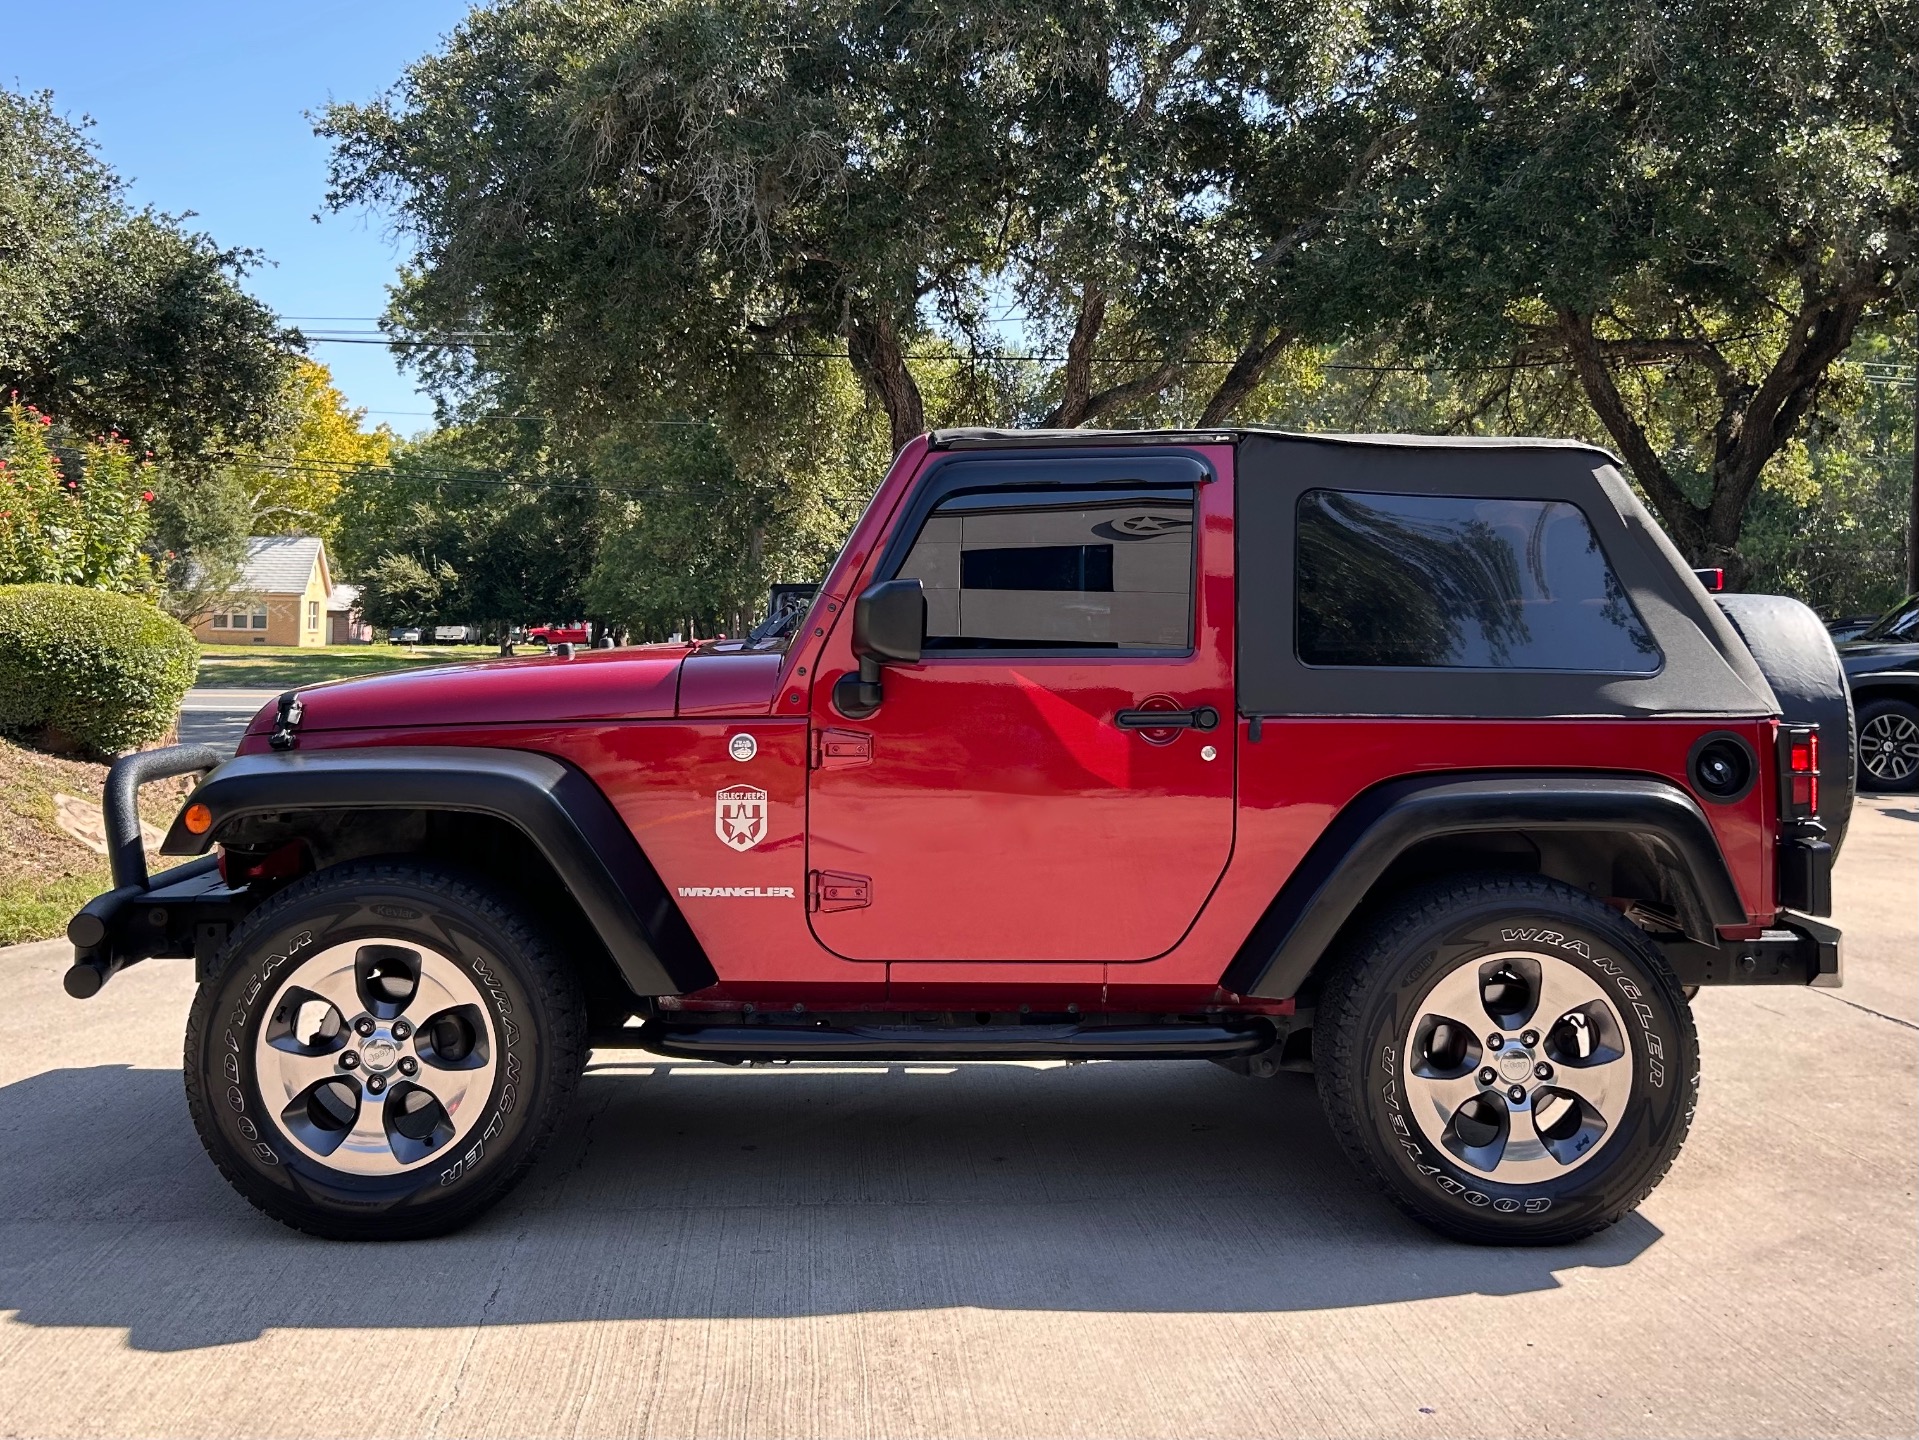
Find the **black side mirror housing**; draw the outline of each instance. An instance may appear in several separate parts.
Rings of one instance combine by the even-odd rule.
[[[851,647],[860,664],[857,674],[844,674],[834,687],[833,706],[849,718],[864,719],[876,711],[882,699],[881,666],[888,663],[914,663],[920,660],[926,631],[927,609],[923,585],[919,579],[897,579],[875,583],[857,597],[854,608]]]

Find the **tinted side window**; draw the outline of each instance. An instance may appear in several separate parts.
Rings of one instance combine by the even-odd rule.
[[[1311,665],[1517,669],[1642,674],[1658,671],[1663,659],[1579,509],[1567,502],[1312,490],[1301,496],[1296,509],[1298,655]]]
[[[1178,487],[1148,491],[1112,489],[985,491],[952,495],[930,513],[898,573],[923,582],[928,602],[927,649],[1029,649],[1034,648],[1187,649],[1191,641],[1194,492]]]

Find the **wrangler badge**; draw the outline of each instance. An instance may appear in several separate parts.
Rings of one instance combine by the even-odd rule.
[[[766,790],[747,786],[734,786],[717,791],[715,799],[715,830],[719,839],[730,848],[742,852],[753,848],[765,838],[767,830],[768,799]]]

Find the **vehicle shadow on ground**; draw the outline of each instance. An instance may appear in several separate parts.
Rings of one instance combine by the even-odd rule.
[[[1661,1238],[1656,1226],[1636,1215],[1591,1241],[1560,1249],[1485,1249],[1442,1242],[1400,1216],[1355,1175],[1327,1129],[1307,1079],[1246,1080],[1202,1062],[1033,1068],[1007,1065],[728,1068],[635,1058],[595,1064],[575,1115],[526,1184],[476,1226],[444,1240],[386,1245],[325,1243],[280,1228],[226,1189],[191,1132],[177,1074],[110,1066],[50,1071],[0,1089],[0,1132],[8,1137],[0,1185],[0,1306],[30,1325],[124,1328],[134,1349],[171,1351],[249,1341],[268,1329],[507,1325],[608,1319],[770,1317],[939,1308],[1194,1312],[1318,1310],[1470,1293],[1519,1294],[1558,1287],[1560,1270],[1627,1265]]]

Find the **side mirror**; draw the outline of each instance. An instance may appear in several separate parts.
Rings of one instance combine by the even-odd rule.
[[[926,630],[927,610],[922,581],[898,579],[876,583],[857,597],[854,609],[851,645],[860,665],[857,674],[844,674],[834,687],[833,706],[850,719],[864,719],[876,711],[882,700],[880,668],[885,663],[914,663],[920,659]]]

